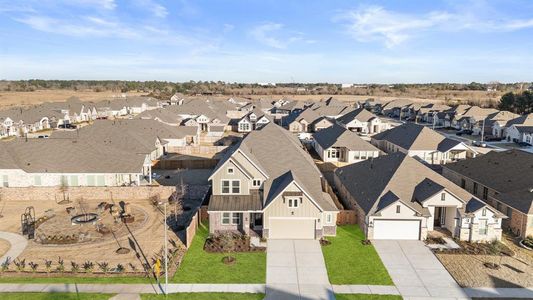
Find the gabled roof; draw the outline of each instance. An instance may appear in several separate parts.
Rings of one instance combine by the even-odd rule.
[[[0,162],[0,169],[21,169],[29,173],[141,173],[145,158],[145,156],[126,151],[122,151],[112,147],[103,145],[96,146],[89,141],[81,141],[65,139],[28,139],[27,141],[21,140],[0,143],[0,151],[2,159]]]
[[[337,121],[343,124],[347,124],[355,119],[361,122],[368,122],[377,117],[375,115],[362,107],[357,109],[356,109],[349,112],[338,118]]]
[[[229,150],[216,167],[214,172],[217,172],[224,163],[237,151],[241,151],[254,164],[269,177],[264,183],[264,204],[266,205],[272,201],[279,191],[283,190],[289,182],[294,182],[304,190],[317,204],[321,208],[327,211],[336,210],[336,206],[331,199],[327,199],[322,193],[321,186],[321,174],[310,156],[303,148],[298,139],[286,130],[273,123],[269,123],[260,129],[249,133],[242,141]]]
[[[441,175],[435,172],[417,160],[401,152],[397,152],[392,154],[353,164],[338,168],[335,172],[343,185],[366,213],[371,215],[378,211],[380,199],[388,194],[393,194],[403,203],[422,215],[428,215],[427,209],[422,206],[420,201],[427,199],[426,196],[439,189],[443,188],[456,196],[462,201],[466,203],[476,198]]]
[[[314,140],[323,148],[321,149],[327,149],[331,147],[344,147],[352,151],[380,151],[376,147],[365,141],[355,133],[335,123],[334,125],[314,133],[313,136]]]
[[[533,113],[532,113],[525,115],[512,119],[508,121],[507,122],[505,126],[508,127],[513,126],[511,125],[516,125],[516,126],[520,125],[533,126]]]
[[[372,137],[372,139],[379,140],[386,140],[406,150],[436,150],[444,152],[462,143],[461,142],[451,139],[445,137],[439,133],[425,126],[412,123],[406,123],[402,125],[377,134]]]
[[[529,153],[521,150],[511,150],[502,152],[492,151],[482,156],[460,161],[451,164],[447,164],[443,167],[473,180],[498,192],[497,198],[502,202],[524,213],[533,213],[533,153]]]

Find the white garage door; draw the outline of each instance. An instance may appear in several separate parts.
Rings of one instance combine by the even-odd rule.
[[[274,239],[315,239],[315,219],[300,219],[296,218],[286,219],[276,219],[270,218],[269,238]]]
[[[408,240],[420,240],[420,221],[416,220],[378,220],[374,219],[374,228],[373,239],[385,239]]]

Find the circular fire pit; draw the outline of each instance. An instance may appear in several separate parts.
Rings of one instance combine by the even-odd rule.
[[[71,222],[74,224],[84,224],[91,223],[97,220],[98,216],[98,214],[94,213],[87,213],[83,214],[77,215],[71,218]]]

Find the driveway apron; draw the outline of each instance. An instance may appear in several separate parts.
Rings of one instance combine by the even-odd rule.
[[[319,241],[315,240],[268,240],[267,249],[267,269],[266,292],[266,299],[319,299],[324,300],[331,299],[335,299],[332,289],[328,279],[327,272]]]
[[[469,298],[466,294],[444,267],[436,257],[424,243],[420,241],[400,240],[373,240],[372,242],[380,257],[388,271],[392,279],[402,296],[407,297],[436,297],[459,298]]]

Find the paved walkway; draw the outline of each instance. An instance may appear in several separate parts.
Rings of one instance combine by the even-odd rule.
[[[13,261],[23,252],[26,247],[28,242],[24,236],[10,232],[6,232],[0,231],[0,239],[6,240],[10,243],[11,247],[0,259],[0,264],[5,262],[8,258]]]
[[[320,244],[318,240],[268,240],[267,251],[267,272],[266,299],[319,299],[324,300],[335,299],[328,277]]]
[[[400,240],[374,240],[373,244],[398,290],[403,297],[435,297],[460,298],[468,298],[467,294],[457,283],[431,251],[422,241]]]

